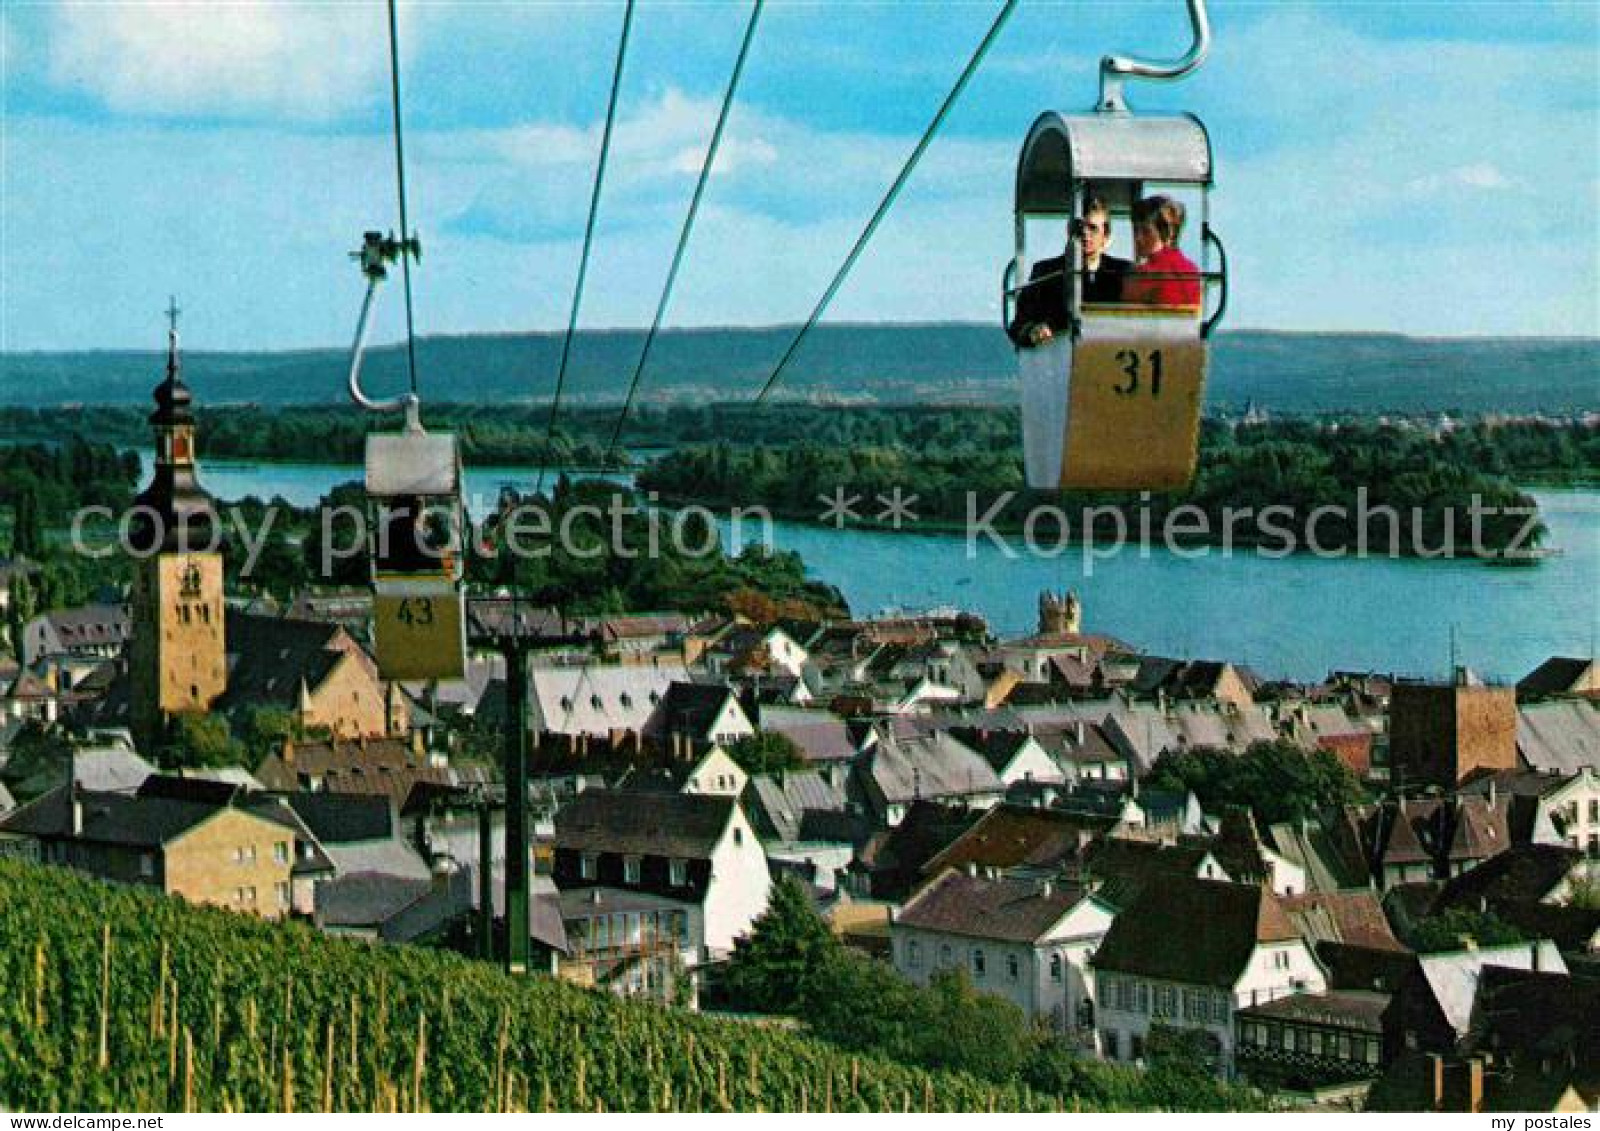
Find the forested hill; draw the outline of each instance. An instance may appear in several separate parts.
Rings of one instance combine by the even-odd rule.
[[[1273,412],[1556,412],[1597,407],[1593,375],[1600,370],[1600,339],[1415,339],[1394,335],[1239,331],[1218,335],[1208,401],[1214,409],[1238,409],[1250,401]],[[886,403],[1010,403],[1015,399],[1012,348],[997,327],[977,324],[873,325],[820,326],[806,342],[779,390],[787,396]],[[559,333],[430,337],[420,342],[420,364],[431,400],[480,403],[546,399],[552,390],[560,352]],[[734,400],[755,394],[787,346],[793,327],[667,331],[654,347],[643,396],[652,401]],[[162,369],[162,357],[153,351],[0,354],[0,405],[143,403]],[[341,349],[284,352],[185,353],[185,374],[207,404],[328,402],[342,398],[347,356]],[[620,401],[643,343],[641,331],[598,331],[579,335],[566,386],[570,404]],[[369,386],[400,388],[403,353],[393,345],[368,355]]]

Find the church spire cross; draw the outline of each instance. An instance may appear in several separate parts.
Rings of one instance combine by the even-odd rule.
[[[175,296],[169,296],[169,305],[165,312],[169,322],[169,351],[167,363],[167,368],[169,379],[175,379],[179,369],[178,346],[178,320],[181,310],[176,304]]]

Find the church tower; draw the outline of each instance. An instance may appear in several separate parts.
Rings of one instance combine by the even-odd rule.
[[[174,715],[206,711],[226,688],[226,667],[221,526],[213,501],[198,482],[195,457],[195,425],[191,393],[180,377],[176,303],[169,306],[168,358],[164,380],[153,390],[156,409],[148,419],[155,433],[154,477],[135,502],[129,540],[136,562],[132,599],[133,631],[129,649],[132,724],[136,741],[147,756],[161,745]]]

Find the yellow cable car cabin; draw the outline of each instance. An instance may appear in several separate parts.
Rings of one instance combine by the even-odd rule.
[[[1226,306],[1226,257],[1208,221],[1213,169],[1209,137],[1195,117],[1137,117],[1123,109],[1071,116],[1048,111],[1035,121],[1023,146],[1017,170],[1015,214],[1016,253],[1005,274],[1006,328],[1016,346],[1021,383],[1025,471],[1028,487],[1041,490],[1162,490],[1186,488],[1195,472],[1209,339]],[[1054,241],[1051,257],[1029,264],[1029,226]],[[1191,201],[1199,204],[1199,240],[1187,231]],[[1221,288],[1215,311],[1206,317],[1207,292],[1215,284]],[[1198,242],[1200,263],[1184,253]],[[1220,269],[1209,268],[1213,250]]]
[[[368,434],[366,449],[366,490],[369,512],[368,535],[374,593],[374,640],[377,662],[383,679],[406,681],[461,679],[465,673],[465,622],[462,571],[461,471],[454,434],[424,432],[412,407],[405,427],[400,432]]]

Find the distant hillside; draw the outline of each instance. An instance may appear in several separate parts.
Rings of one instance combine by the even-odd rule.
[[[1415,339],[1394,335],[1237,331],[1217,338],[1209,399],[1213,407],[1242,407],[1248,400],[1276,412],[1507,412],[1558,411],[1598,407],[1594,375],[1600,371],[1600,339]],[[889,403],[1009,403],[1013,397],[1013,351],[997,327],[971,324],[820,326],[807,342],[779,390],[790,397]],[[559,333],[430,337],[419,343],[425,393],[437,402],[541,400],[551,394],[559,359]],[[668,331],[656,344],[642,395],[649,401],[736,400],[753,396],[788,343],[792,327]],[[143,402],[161,369],[160,354],[134,350],[0,355],[0,405]],[[318,403],[341,399],[347,360],[343,349],[286,352],[186,353],[186,373],[206,403]],[[566,388],[572,405],[620,401],[643,341],[641,331],[597,331],[582,334],[575,345]],[[403,352],[392,345],[372,352],[366,365],[375,390],[400,386]]]

